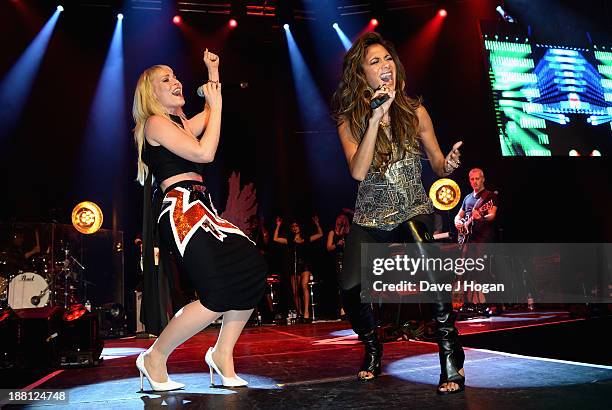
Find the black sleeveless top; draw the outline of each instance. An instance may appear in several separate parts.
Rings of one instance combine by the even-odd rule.
[[[173,153],[161,145],[157,146],[150,145],[145,137],[145,144],[143,148],[142,158],[144,163],[149,167],[149,172],[155,177],[156,181],[160,182],[168,178],[182,173],[193,172],[202,174],[204,164],[195,163],[181,157]],[[179,116],[169,114],[171,120],[179,126],[184,129],[183,125]]]
[[[147,142],[145,138],[142,154],[142,159],[149,168],[143,191],[143,228],[142,232],[143,244],[143,295],[141,313],[141,319],[148,333],[159,335],[176,309],[177,305],[173,304],[172,295],[180,294],[179,285],[173,278],[173,272],[167,250],[162,246],[157,229],[157,224],[162,202],[164,196],[160,189],[154,191],[152,176],[156,177],[156,181],[160,182],[172,176],[187,172],[202,173],[204,165],[192,162],[178,156],[162,146],[153,146]],[[160,247],[160,264],[155,266],[154,251],[155,246]],[[184,129],[179,116],[169,115],[173,122]]]

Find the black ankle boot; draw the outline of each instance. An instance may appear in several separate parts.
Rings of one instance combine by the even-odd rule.
[[[455,326],[455,313],[450,309],[443,311],[439,311],[436,316],[436,320],[438,327],[438,341],[441,370],[437,393],[441,395],[445,395],[457,393],[464,390],[465,382],[465,377],[458,372],[463,368],[465,357],[463,349],[458,337],[458,332]],[[445,383],[456,383],[459,387],[455,390],[448,390],[444,391],[440,390],[441,386]]]
[[[381,364],[383,349],[382,343],[379,341],[376,329],[374,329],[367,333],[359,335],[359,339],[363,342],[365,350],[363,364],[360,371],[371,372],[373,376],[371,377],[367,376],[363,377],[359,376],[359,380],[365,381],[370,380],[378,376],[381,372]]]

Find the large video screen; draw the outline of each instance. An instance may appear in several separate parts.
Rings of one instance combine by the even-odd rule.
[[[539,44],[527,37],[506,36],[501,34],[483,33],[484,46],[502,156],[609,156],[612,152],[612,47],[579,48],[561,45]]]

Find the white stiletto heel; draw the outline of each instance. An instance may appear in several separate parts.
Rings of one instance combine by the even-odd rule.
[[[143,374],[145,378],[146,377],[153,391],[168,391],[180,389],[184,388],[186,386],[184,384],[172,381],[169,377],[166,382],[156,382],[152,380],[147,371],[144,365],[144,352],[138,356],[136,362],[136,366],[140,373],[140,377],[141,391],[144,391],[144,387]]]
[[[205,356],[205,361],[209,367],[210,371],[211,381],[211,385],[214,385],[214,370],[218,373],[221,379],[223,387],[240,387],[247,386],[248,382],[236,375],[235,377],[225,377],[214,362],[212,356],[213,348],[211,347],[207,352]]]

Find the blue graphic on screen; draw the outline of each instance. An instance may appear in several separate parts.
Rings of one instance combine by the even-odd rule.
[[[598,156],[612,154],[612,52],[602,48],[587,49],[559,46],[531,45],[528,38],[523,41],[499,41],[498,36],[493,40],[485,35],[485,49],[488,53],[489,73],[496,113],[501,148],[503,156],[549,156],[553,155]]]

